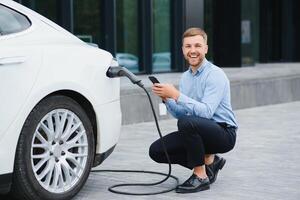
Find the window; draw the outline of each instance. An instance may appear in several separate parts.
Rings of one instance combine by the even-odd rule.
[[[58,3],[57,1],[53,1],[53,0],[48,1],[42,0],[44,1],[36,0],[32,0],[26,3],[24,1],[24,4],[25,6],[30,8],[36,11],[47,18],[55,22],[59,22],[58,17],[59,16],[58,14],[59,10]]]
[[[154,0],[153,3],[153,49],[152,60],[153,72],[163,72],[170,71],[171,69],[171,43],[170,45],[171,39],[171,9],[171,1],[169,0]]]
[[[32,25],[31,24],[28,18],[25,16],[11,9],[0,4],[0,35],[5,35],[20,32],[30,27]]]
[[[209,47],[206,57],[209,61],[214,62],[214,53],[213,49],[214,43],[213,44],[214,32],[214,12],[214,6],[215,2],[213,1],[204,1],[204,29],[208,36],[208,40],[207,43]]]
[[[103,37],[101,31],[101,6],[100,1],[96,0],[87,0],[81,1],[77,0],[79,1],[73,1],[74,21],[74,34],[85,42],[94,43],[100,46],[101,46],[101,37]]]
[[[255,61],[258,60],[259,50],[259,4],[259,0],[253,0],[249,1],[241,1],[241,53],[242,65],[245,66],[250,66],[254,65]]]
[[[120,65],[124,66],[132,72],[140,72],[144,70],[139,66],[139,45],[138,18],[138,0],[116,0],[117,18],[117,50],[116,57]]]

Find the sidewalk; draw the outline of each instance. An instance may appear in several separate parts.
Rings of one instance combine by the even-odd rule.
[[[241,200],[278,200],[282,199],[293,200],[300,200],[300,101],[288,103],[240,110],[235,111],[239,124],[237,143],[234,150],[223,155],[228,161],[223,169],[219,174],[218,179],[211,187],[211,189],[203,192],[191,194],[178,194],[174,192],[152,196],[127,196],[110,193],[107,189],[111,185],[128,182],[153,182],[163,178],[152,175],[109,173],[91,174],[83,190],[73,199],[78,200],[97,200],[102,199],[125,200],[155,199],[170,200],[196,199]],[[120,140],[114,152],[98,169],[119,169],[148,170],[159,171],[167,173],[167,165],[154,163],[148,156],[148,148],[152,141],[158,138],[154,122],[136,124],[123,126]],[[172,174],[176,176],[180,179],[180,183],[190,176],[191,171],[174,164]],[[158,187],[152,188],[129,188],[130,191],[137,192],[146,192],[156,190],[161,190],[173,186],[174,181],[170,180]],[[176,119],[159,121],[163,134],[173,131],[176,127]]]

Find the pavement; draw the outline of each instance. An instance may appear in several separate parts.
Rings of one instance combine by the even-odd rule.
[[[221,155],[227,160],[226,164],[219,174],[216,182],[212,184],[210,189],[202,192],[190,194],[178,194],[173,191],[168,193],[151,196],[133,196],[114,194],[107,190],[109,186],[116,184],[130,182],[154,182],[164,178],[156,175],[120,173],[110,173],[106,172],[98,173],[91,173],[90,177],[81,191],[73,200],[98,200],[102,199],[125,200],[155,199],[160,200],[207,199],[230,200],[300,200],[300,101],[287,103],[239,110],[235,110],[239,126],[236,145],[232,151]],[[146,170],[157,171],[167,173],[169,167],[165,164],[159,164],[152,161],[148,155],[148,148],[151,143],[158,138],[154,122],[147,122],[122,126],[122,132],[119,142],[111,156],[101,165],[95,169],[115,169]],[[160,186],[150,187],[119,188],[123,191],[142,192],[156,191],[169,188],[174,186],[175,182],[173,180],[169,180]],[[172,165],[172,174],[178,177],[181,184],[193,173],[189,170],[177,165]],[[176,130],[176,120],[173,119],[169,120],[163,120],[159,122],[163,135]],[[9,199],[0,196],[0,199]]]
[[[235,148],[232,151],[222,155],[228,161],[219,174],[216,182],[212,184],[210,190],[191,194],[178,194],[173,191],[168,193],[152,196],[129,196],[110,193],[107,189],[111,185],[128,182],[154,182],[163,178],[155,175],[150,175],[122,173],[92,173],[89,178],[85,186],[81,191],[74,199],[77,200],[97,200],[101,199],[130,200],[150,199],[165,200],[201,199],[236,200],[278,200],[282,199],[289,200],[300,200],[300,101],[295,102],[238,110],[235,111],[239,126],[237,141]],[[120,140],[115,150],[109,158],[101,165],[96,169],[120,169],[147,170],[158,171],[167,173],[168,169],[168,165],[155,163],[148,157],[148,148],[151,143],[158,138],[154,122],[148,122],[122,126],[122,131]],[[145,188],[119,188],[124,191],[141,192],[155,191],[165,189],[174,186],[174,181],[170,180],[165,183],[157,187]],[[181,183],[191,175],[191,171],[182,167],[177,165],[173,165],[172,174],[178,177]],[[164,120],[159,122],[163,135],[176,130],[176,120]]]

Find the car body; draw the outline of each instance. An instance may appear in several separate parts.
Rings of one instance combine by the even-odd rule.
[[[86,181],[91,167],[100,164],[113,150],[118,141],[121,126],[120,91],[120,80],[106,77],[106,72],[110,65],[118,65],[110,53],[87,44],[54,23],[31,10],[11,0],[0,0],[0,192],[5,193],[16,186],[24,195],[24,199],[67,199],[75,195]],[[29,195],[34,191],[38,197]],[[22,194],[18,194],[22,199]]]

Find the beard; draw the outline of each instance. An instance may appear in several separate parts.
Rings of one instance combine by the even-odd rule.
[[[199,66],[203,61],[204,60],[204,56],[202,54],[198,53],[187,53],[189,54],[185,55],[185,58],[187,62],[188,62],[190,66],[195,67]]]

